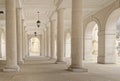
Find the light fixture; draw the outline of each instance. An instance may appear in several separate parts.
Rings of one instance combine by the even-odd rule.
[[[37,23],[37,27],[39,28],[40,27],[40,23],[41,23],[39,19],[39,12],[37,12],[38,14],[38,19],[36,23]]]
[[[34,32],[34,35],[37,36],[37,32]]]

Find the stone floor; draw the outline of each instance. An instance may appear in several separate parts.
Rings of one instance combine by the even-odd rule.
[[[84,62],[84,65],[82,65],[86,68],[88,68],[88,72],[82,73],[76,72],[72,72],[66,71],[66,70],[69,65],[69,63],[65,64],[54,64],[55,60],[51,60],[47,58],[39,57],[35,57],[33,58],[29,58],[26,60],[24,65],[20,65],[21,71],[19,72],[13,73],[7,72],[5,73],[1,71],[0,74],[0,81],[120,81],[120,65],[118,64],[105,64],[107,65],[98,64],[94,63]],[[4,66],[5,65],[1,65],[1,70]]]

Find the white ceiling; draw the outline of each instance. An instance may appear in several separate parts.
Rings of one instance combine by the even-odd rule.
[[[70,27],[71,17],[71,12],[72,0],[71,0],[16,0],[21,2],[20,5],[21,7],[22,5],[23,11],[23,16],[25,20],[26,27],[26,31],[30,33],[35,31],[36,30],[37,30],[36,22],[38,18],[37,16],[38,16],[37,12],[39,11],[40,13],[41,28],[42,27],[41,29],[38,30],[41,30],[43,27],[44,29],[47,23],[48,23],[49,19],[54,11],[55,11],[56,7],[59,5],[59,8],[65,8],[65,21],[66,27]],[[83,0],[83,14],[84,18],[89,16],[95,13],[101,9],[109,5],[110,4],[116,0]],[[6,11],[5,10],[5,0],[0,0],[0,10]],[[5,19],[5,15],[0,15],[0,20],[4,21],[3,20]],[[55,14],[54,13],[53,18],[56,18]],[[1,22],[0,25],[1,27]],[[62,2],[62,3],[60,2],[63,1]],[[62,4],[58,4],[60,3]]]

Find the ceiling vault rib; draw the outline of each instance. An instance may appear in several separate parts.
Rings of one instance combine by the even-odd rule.
[[[49,19],[51,19],[53,15],[54,15],[56,11],[62,3],[64,1],[62,0],[58,0],[58,2],[56,4],[56,8],[55,9],[51,14]]]

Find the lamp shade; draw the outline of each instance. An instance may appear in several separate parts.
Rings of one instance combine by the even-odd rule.
[[[37,32],[34,32],[34,35],[37,36]]]
[[[38,19],[37,24],[38,29],[40,27],[40,23],[41,23]]]

